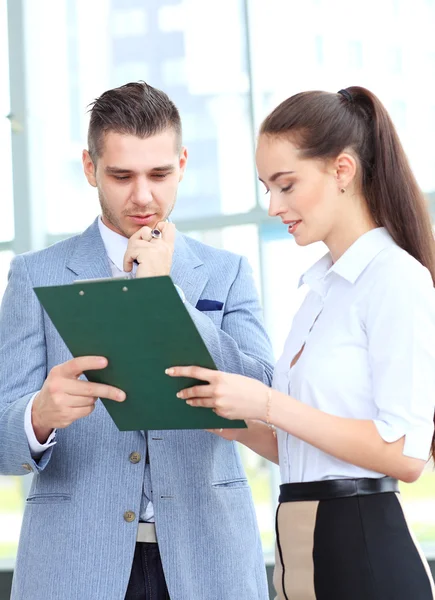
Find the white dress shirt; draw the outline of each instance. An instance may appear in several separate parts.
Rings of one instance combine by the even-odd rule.
[[[333,264],[329,252],[301,277],[300,285],[308,284],[309,291],[293,322],[283,353],[275,368],[274,388],[324,412],[346,418],[373,420],[381,437],[387,442],[393,442],[405,436],[403,455],[424,460],[428,458],[434,428],[435,390],[435,291],[429,271],[395,243],[385,228],[377,228],[363,235]],[[380,477],[384,475],[342,461],[283,431],[278,430],[278,446],[282,482],[300,482],[339,478]],[[303,353],[291,369],[291,361],[304,345]]]

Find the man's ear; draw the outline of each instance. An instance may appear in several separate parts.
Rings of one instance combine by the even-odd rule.
[[[96,169],[88,150],[84,149],[82,153],[82,160],[84,173],[87,179],[89,184],[94,187],[97,187],[96,176]]]
[[[186,166],[187,162],[188,156],[187,148],[183,146],[181,149],[180,154],[179,164],[180,168],[180,173],[179,182],[183,179]]]

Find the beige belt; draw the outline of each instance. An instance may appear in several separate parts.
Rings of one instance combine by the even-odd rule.
[[[151,523],[139,522],[138,526],[137,535],[136,541],[138,542],[157,543],[155,523]]]

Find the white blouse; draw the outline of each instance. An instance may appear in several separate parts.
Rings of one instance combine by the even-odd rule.
[[[310,290],[295,317],[282,355],[275,368],[273,387],[327,413],[348,418],[373,420],[382,438],[391,443],[405,436],[404,455],[424,460],[428,458],[434,428],[435,392],[435,291],[429,271],[395,243],[385,228],[377,228],[363,235],[333,264],[328,253],[302,276],[300,285],[307,284]],[[342,461],[283,431],[278,430],[278,443],[282,483],[341,478],[379,477],[383,475]],[[291,369],[290,363],[305,343],[304,351]]]

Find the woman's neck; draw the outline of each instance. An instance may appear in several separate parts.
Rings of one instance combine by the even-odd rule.
[[[366,201],[364,200],[354,207],[356,209],[347,214],[343,215],[343,219],[335,227],[324,241],[329,250],[334,263],[339,259],[356,240],[369,231],[378,227],[368,210]]]

